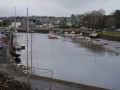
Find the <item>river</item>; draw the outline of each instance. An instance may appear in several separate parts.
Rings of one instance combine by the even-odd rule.
[[[54,78],[64,80],[73,82],[78,83],[100,87],[110,89],[116,90],[120,90],[120,69],[119,71],[120,65],[120,56],[115,54],[114,52],[106,51],[105,49],[98,45],[99,46],[93,45],[95,44],[81,42],[77,42],[70,38],[62,37],[60,35],[60,39],[53,40],[48,38],[48,34],[33,33],[33,38],[32,36],[33,42],[32,41],[33,49],[33,59],[32,66],[34,67],[48,69],[52,70],[54,74],[53,75]],[[17,36],[17,40],[21,45],[26,46],[26,41],[27,43],[26,37],[27,39],[27,34],[25,33],[18,33]],[[22,55],[20,56],[21,60],[21,63],[26,66],[26,57],[27,53],[26,49],[24,50],[22,50]],[[31,58],[31,47],[30,40],[31,42],[30,33],[29,36],[29,43],[28,47],[29,53],[29,65],[31,65],[31,61],[30,56]],[[41,72],[41,70],[37,70],[36,72],[41,75],[46,76],[50,76],[50,74]]]

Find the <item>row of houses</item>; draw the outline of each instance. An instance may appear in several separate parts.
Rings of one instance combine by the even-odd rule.
[[[61,21],[65,19],[66,21],[67,19],[67,24],[65,25],[71,26],[70,19],[69,17],[57,17],[51,16],[53,17],[43,16],[33,16],[29,17],[29,24],[30,28],[43,28],[47,29],[54,28],[59,28],[61,24]],[[0,26],[3,26],[1,25],[5,26],[6,25],[10,27],[14,27],[15,25],[14,20],[15,22],[15,18],[13,17],[0,17]],[[27,17],[21,17],[17,16],[16,19],[16,26],[19,27],[26,27],[27,22],[25,21],[27,21],[26,18]]]

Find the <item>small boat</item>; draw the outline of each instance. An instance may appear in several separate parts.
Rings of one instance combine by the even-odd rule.
[[[54,33],[54,31],[50,31],[49,33],[51,34],[48,35],[49,39],[59,39]]]
[[[81,36],[84,34],[82,33],[78,34]]]
[[[13,49],[11,53],[14,57],[18,57],[21,56],[21,50],[19,49]]]
[[[68,32],[64,32],[64,34],[68,34]]]
[[[49,36],[49,39],[60,39],[56,36]]]
[[[21,56],[21,51],[20,50],[17,50],[13,51],[13,53],[14,57],[18,57]]]
[[[91,38],[90,37],[86,37],[85,40],[86,41],[91,41]]]
[[[97,33],[93,33],[88,36],[93,39],[94,39],[98,37]]]
[[[69,33],[74,34],[75,34],[75,31],[73,31]]]

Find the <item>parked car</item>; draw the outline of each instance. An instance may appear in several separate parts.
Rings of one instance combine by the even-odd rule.
[[[8,36],[8,32],[6,31],[5,30],[4,35]]]
[[[80,30],[88,30],[88,28],[86,27],[81,27]]]
[[[91,31],[94,29],[90,28],[87,30]]]
[[[115,30],[120,32],[120,29],[117,29]]]
[[[4,48],[3,47],[2,42],[0,42],[0,49]]]
[[[4,34],[4,31],[2,29],[1,34]]]
[[[102,32],[102,30],[96,30],[96,32]]]

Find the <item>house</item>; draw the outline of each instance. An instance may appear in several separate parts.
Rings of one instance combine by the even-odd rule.
[[[17,27],[21,26],[21,22],[16,22],[16,27],[19,28]],[[11,22],[11,26],[10,24],[11,27],[15,27],[15,22]]]
[[[72,23],[68,21],[66,24],[67,26],[71,27],[73,24]]]

